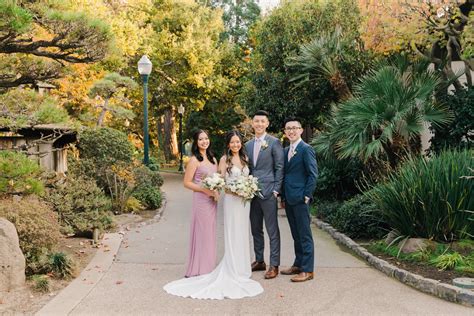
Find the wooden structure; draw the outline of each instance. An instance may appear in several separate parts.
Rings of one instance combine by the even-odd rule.
[[[49,171],[54,171],[63,174],[67,171],[67,149],[69,144],[76,142],[77,132],[69,127],[63,125],[53,124],[44,124],[12,130],[6,127],[0,127],[0,150],[14,150],[24,152],[33,160],[37,161],[42,168]]]

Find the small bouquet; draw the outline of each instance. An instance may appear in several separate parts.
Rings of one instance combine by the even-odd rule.
[[[242,197],[245,201],[250,200],[257,195],[260,190],[258,184],[258,178],[251,175],[248,176],[242,175],[236,178],[228,180],[225,185],[225,189],[238,196]]]
[[[207,176],[202,180],[202,184],[204,188],[214,191],[218,191],[222,190],[225,186],[225,181],[222,176],[218,173],[214,173],[208,176]]]

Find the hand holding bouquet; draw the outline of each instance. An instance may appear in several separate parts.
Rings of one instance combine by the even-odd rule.
[[[225,189],[231,193],[243,198],[245,201],[250,200],[257,194],[260,190],[258,186],[258,178],[254,177],[251,175],[248,176],[242,175],[236,178],[228,180],[225,185]]]
[[[216,192],[215,196],[214,194],[214,198],[217,202],[217,193],[225,187],[225,181],[222,176],[218,173],[214,173],[202,179],[202,186],[207,189]]]

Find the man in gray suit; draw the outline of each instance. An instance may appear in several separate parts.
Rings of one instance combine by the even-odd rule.
[[[249,161],[251,174],[258,178],[261,191],[259,196],[254,198],[251,203],[250,214],[250,220],[256,260],[252,264],[252,271],[262,271],[266,270],[266,265],[264,259],[264,244],[263,221],[265,225],[270,241],[270,266],[268,270],[265,274],[265,279],[271,279],[276,277],[279,273],[280,257],[280,233],[278,225],[277,212],[277,197],[280,193],[283,179],[284,155],[282,145],[278,139],[265,133],[269,125],[268,112],[260,110],[255,113],[253,117],[252,124],[255,134],[255,138],[246,143],[246,149],[249,156]]]

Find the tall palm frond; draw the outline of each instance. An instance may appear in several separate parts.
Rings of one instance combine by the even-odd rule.
[[[307,43],[300,46],[300,51],[298,55],[288,58],[286,65],[297,70],[297,74],[289,81],[301,84],[311,80],[311,77],[316,78],[324,78],[328,80],[336,93],[338,94],[339,100],[346,100],[351,96],[351,92],[344,77],[341,72],[338,65],[344,59],[343,48],[342,29],[338,25],[334,32],[320,36]]]
[[[339,158],[345,158],[357,156],[365,160],[385,154],[393,168],[399,159],[396,154],[401,150],[396,147],[404,144],[406,148],[410,141],[420,136],[426,123],[437,124],[445,124],[450,121],[451,115],[447,108],[437,103],[433,98],[434,91],[441,85],[441,78],[434,72],[428,70],[423,62],[409,63],[403,60],[397,60],[391,64],[383,65],[379,68],[369,72],[355,88],[354,97],[340,104],[334,116],[326,135],[315,141],[317,148],[333,149]],[[330,141],[331,145],[322,146],[322,141]]]

